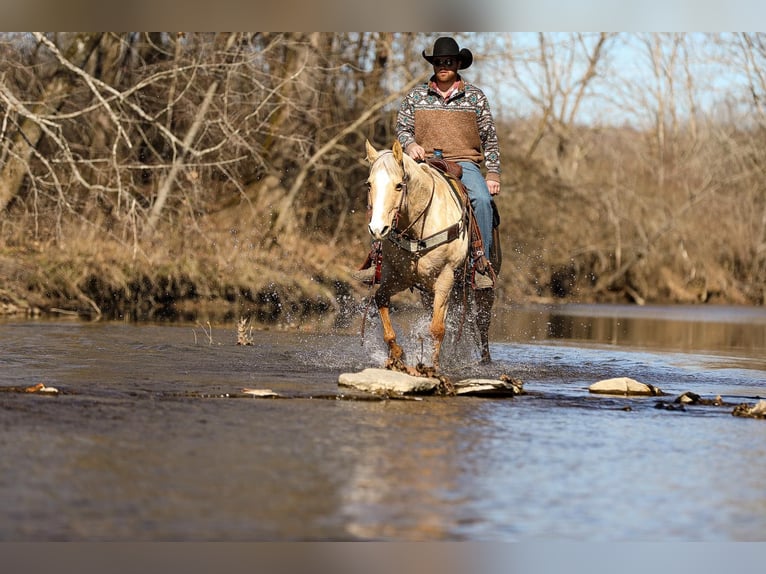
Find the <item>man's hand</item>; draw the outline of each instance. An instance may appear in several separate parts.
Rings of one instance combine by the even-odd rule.
[[[499,182],[495,181],[487,181],[487,185],[489,192],[491,196],[494,196],[498,194],[500,190],[500,186]]]
[[[407,148],[406,152],[412,159],[417,160],[425,160],[426,154],[425,156],[425,151],[423,147],[416,143],[411,143]]]

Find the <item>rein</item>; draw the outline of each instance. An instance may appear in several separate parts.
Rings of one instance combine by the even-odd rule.
[[[380,242],[376,241],[374,245],[372,253],[374,254],[373,258],[373,262],[375,265],[375,271],[376,275],[380,272],[382,261],[382,247]],[[370,307],[374,297],[368,297],[368,300],[364,310],[361,327],[361,337],[364,338],[366,322]],[[375,284],[374,278],[370,284],[369,288],[371,291]]]
[[[400,231],[397,228],[399,215],[402,209],[405,204],[405,200],[408,189],[409,175],[403,168],[403,178],[402,182],[403,188],[402,195],[394,220],[394,224],[392,227],[392,233],[398,233],[401,237],[408,231],[413,228],[416,223],[423,217],[423,224],[425,224],[425,215],[432,203],[435,192],[435,180],[431,174],[432,184],[429,198],[423,210],[404,230]]]

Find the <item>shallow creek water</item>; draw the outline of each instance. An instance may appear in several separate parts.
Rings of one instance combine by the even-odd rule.
[[[253,330],[253,346],[236,346],[236,325],[148,324],[62,320],[0,320],[0,388],[25,387],[39,382],[60,389],[57,396],[0,391],[0,540],[456,540],[717,541],[766,540],[766,421],[733,417],[731,407],[689,406],[682,411],[655,408],[688,390],[732,405],[766,396],[766,310],[753,308],[568,306],[500,309],[492,330],[493,364],[479,367],[470,352],[453,349],[444,369],[456,375],[495,377],[504,374],[523,380],[526,394],[514,398],[426,397],[421,400],[380,400],[337,387],[339,373],[380,365],[385,355],[373,317],[361,338],[358,324],[341,331],[315,326],[299,331]],[[624,375],[662,388],[665,397],[596,396],[587,391],[591,382]],[[414,317],[403,330],[402,339],[412,358],[420,352],[421,319]],[[244,398],[243,388],[271,389],[289,399]]]

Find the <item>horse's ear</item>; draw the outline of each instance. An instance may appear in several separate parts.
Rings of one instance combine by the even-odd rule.
[[[366,151],[367,155],[366,158],[369,163],[373,163],[377,158],[379,154],[377,150],[370,144],[369,140],[365,140]]]
[[[392,149],[394,157],[397,163],[402,163],[403,155],[403,151],[400,143],[397,138],[394,142]]]

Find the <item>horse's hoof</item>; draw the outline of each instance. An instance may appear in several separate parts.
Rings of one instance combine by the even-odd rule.
[[[389,355],[389,361],[397,361],[406,362],[406,357],[404,351],[401,347],[398,346],[390,350]]]
[[[418,363],[415,368],[418,374],[422,376],[436,378],[439,374],[439,369],[438,365],[428,366],[422,363]]]
[[[399,358],[389,357],[385,363],[384,366],[385,369],[390,370],[401,372],[407,372],[408,369],[406,365],[403,360]]]
[[[479,364],[484,365],[486,365],[491,364],[492,360],[489,354],[483,354],[480,359]]]

